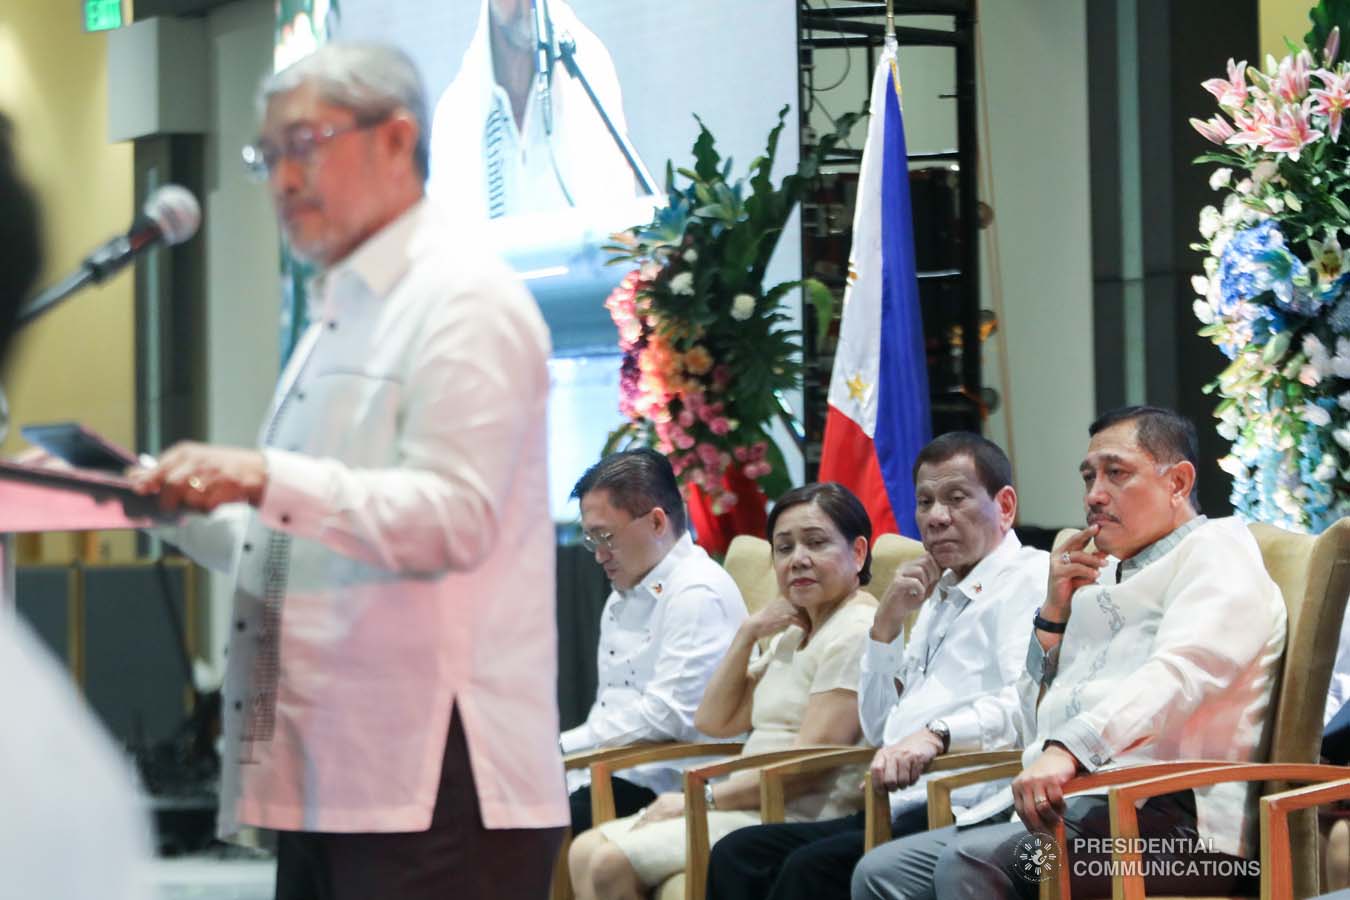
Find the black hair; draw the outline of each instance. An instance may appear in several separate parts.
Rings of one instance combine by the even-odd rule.
[[[938,464],[959,456],[967,456],[971,459],[979,480],[991,498],[1004,488],[1012,485],[1013,481],[1011,463],[1004,451],[996,444],[980,435],[966,431],[956,431],[942,434],[931,441],[920,450],[913,467],[912,478],[917,483],[919,467],[925,464]]]
[[[687,528],[685,508],[671,464],[665,456],[650,447],[611,453],[589,468],[575,484],[570,496],[577,499],[599,490],[607,491],[612,504],[635,517],[643,515],[657,506],[664,510],[677,537],[683,535]]]
[[[36,198],[32,190],[19,173],[12,142],[13,128],[9,118],[0,112],[0,254],[4,254],[0,261],[0,360],[16,327],[19,310],[28,297],[42,266],[41,220]]]
[[[783,512],[793,507],[813,503],[823,511],[850,545],[859,537],[863,537],[868,545],[863,564],[858,574],[860,585],[866,585],[871,581],[872,541],[872,524],[865,508],[859,499],[850,490],[835,482],[817,482],[791,489],[778,499],[769,514],[766,529],[766,537],[772,543],[776,522]]]

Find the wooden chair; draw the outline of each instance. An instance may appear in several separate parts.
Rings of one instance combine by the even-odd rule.
[[[739,589],[748,611],[752,614],[777,595],[777,581],[771,562],[770,544],[763,539],[750,535],[738,535],[731,541],[723,565]],[[719,755],[740,752],[740,743],[672,743],[636,744],[577,752],[564,757],[564,766],[567,771],[590,768],[596,764],[637,752],[661,748],[670,754],[669,759]],[[565,832],[555,865],[550,894],[551,900],[569,900],[573,897],[568,862],[572,834],[569,827]],[[615,818],[612,782],[606,779],[599,789],[593,784],[591,800],[594,825]]]
[[[1264,524],[1251,524],[1269,574],[1280,588],[1287,608],[1287,642],[1271,710],[1273,715],[1268,764],[1241,764],[1224,761],[1183,761],[1100,771],[1068,782],[1065,795],[1107,787],[1113,837],[1137,837],[1136,804],[1157,795],[1229,782],[1263,782],[1261,861],[1262,898],[1306,898],[1318,892],[1318,831],[1305,799],[1322,795],[1313,790],[1287,792],[1287,784],[1328,782],[1345,779],[1347,768],[1317,765],[1322,727],[1322,716],[1343,615],[1350,592],[1350,520],[1342,519],[1318,537],[1294,534]],[[930,819],[950,820],[950,792],[953,787],[1007,776],[1013,767],[1005,766],[991,773],[968,772],[929,781]],[[1041,898],[1069,897],[1069,870],[1062,825],[1057,830],[1062,865],[1057,867],[1056,876],[1042,883]],[[1145,897],[1142,875],[1113,878],[1113,897],[1134,900]],[[1276,815],[1293,818],[1272,830],[1268,821],[1273,808]]]

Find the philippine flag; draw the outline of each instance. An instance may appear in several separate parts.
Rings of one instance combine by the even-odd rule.
[[[819,475],[821,481],[839,481],[857,494],[868,510],[875,534],[895,532],[918,538],[914,517],[915,501],[911,471],[914,460],[931,435],[927,369],[915,266],[907,160],[895,39],[889,37],[872,82],[869,132],[862,159],[850,262],[839,340],[828,396],[829,405]]]

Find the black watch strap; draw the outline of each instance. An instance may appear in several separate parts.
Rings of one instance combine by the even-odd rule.
[[[1061,622],[1054,622],[1043,618],[1040,614],[1040,610],[1038,607],[1033,620],[1035,628],[1050,633],[1059,634],[1063,634],[1066,629],[1067,623]]]

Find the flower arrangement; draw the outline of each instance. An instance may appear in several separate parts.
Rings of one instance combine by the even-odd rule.
[[[782,455],[770,437],[771,421],[780,411],[778,392],[800,385],[801,333],[788,327],[791,319],[779,305],[793,288],[803,287],[823,330],[833,313],[833,297],[824,285],[810,278],[763,288],[765,271],[788,218],[824,154],[843,137],[857,116],[846,116],[793,173],[775,187],[770,175],[788,107],[784,107],[769,136],[766,152],[751,164],[747,178],[730,182],[732,160],[722,160],[712,135],[700,120],[693,169],[666,167],[667,205],[657,210],[652,222],[615,235],[611,262],[636,265],[606,300],[623,352],[619,409],[629,420],[612,434],[605,451],[635,444],[652,446],[668,456],[682,485],[706,493],[717,516],[737,505],[737,473],[774,498],[790,487]]]
[[[1308,37],[1310,49],[1295,48],[1281,61],[1268,57],[1263,69],[1230,60],[1226,78],[1211,79],[1202,86],[1216,97],[1220,112],[1207,121],[1190,120],[1198,132],[1222,149],[1198,157],[1197,163],[1219,163],[1209,185],[1224,195],[1221,203],[1203,208],[1199,220],[1205,274],[1194,279],[1200,334],[1211,339],[1231,362],[1206,390],[1218,392],[1218,431],[1232,446],[1219,465],[1234,478],[1231,500],[1239,515],[1294,530],[1318,532],[1350,512],[1350,259],[1339,238],[1350,230],[1350,132],[1342,143],[1345,110],[1350,109],[1350,63],[1340,57],[1340,32],[1325,2],[1313,12],[1314,29]],[[1350,5],[1330,0],[1333,9]]]

